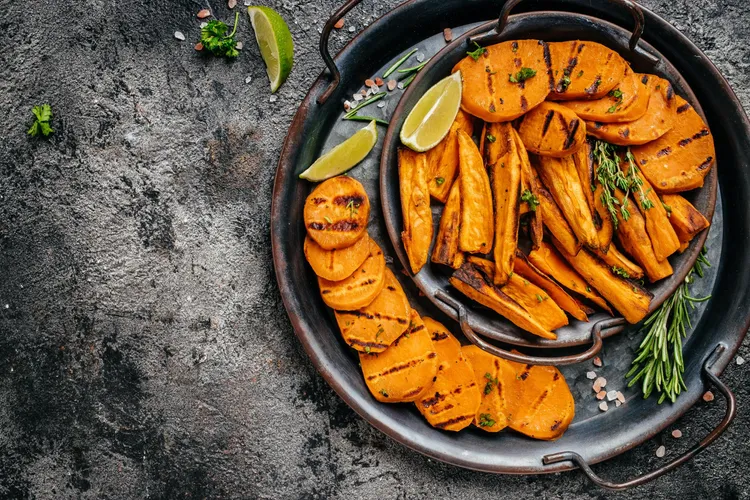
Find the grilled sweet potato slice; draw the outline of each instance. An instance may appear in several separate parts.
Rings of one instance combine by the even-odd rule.
[[[534,40],[505,41],[488,47],[476,61],[468,55],[453,68],[453,72],[461,71],[463,79],[462,109],[488,122],[497,122],[510,121],[522,115],[545,100],[551,88],[550,62],[546,42]]]
[[[371,239],[368,256],[359,268],[349,277],[340,281],[330,281],[318,276],[318,282],[323,300],[327,305],[335,310],[356,310],[369,304],[380,294],[385,282],[385,260],[382,249]]]
[[[327,180],[318,185],[307,198],[304,209],[304,221],[309,236],[325,250],[339,249],[351,246],[365,234],[370,210],[370,203],[364,187],[356,180],[347,176],[339,176]]]
[[[350,246],[340,249],[326,250],[321,247],[308,235],[305,239],[304,246],[304,253],[308,262],[316,274],[321,277],[331,281],[339,281],[351,276],[354,271],[362,264],[369,254],[370,240],[369,236],[366,234]]]
[[[554,79],[554,87],[547,99],[554,100],[598,99],[603,97],[623,79],[628,64],[616,52],[598,43],[586,41],[549,42],[549,49]]]
[[[542,326],[538,320],[531,315],[520,305],[514,301],[500,289],[494,286],[490,280],[471,263],[464,263],[452,276],[449,281],[458,290],[471,299],[493,310],[527,332],[549,339],[556,339],[556,335]]]
[[[428,180],[430,195],[441,202],[446,203],[453,183],[459,172],[459,156],[457,132],[462,129],[469,135],[473,135],[473,117],[460,109],[448,134],[436,147],[426,153],[429,165]]]
[[[629,323],[634,324],[639,322],[647,315],[650,302],[653,297],[651,293],[634,283],[612,273],[609,267],[586,250],[582,250],[577,256],[562,255],[571,265],[586,281],[589,285],[597,290]]]
[[[445,265],[457,269],[464,262],[464,255],[459,249],[460,220],[461,216],[460,181],[456,181],[453,185],[449,196],[442,213],[440,221],[438,233],[431,257],[432,262]]]
[[[540,157],[537,170],[544,185],[552,195],[578,240],[588,247],[595,249],[599,247],[599,238],[588,203],[587,198],[580,180],[574,159],[570,157],[560,159],[556,158]]]
[[[475,381],[481,396],[481,401],[474,418],[474,425],[487,432],[499,432],[508,426],[515,408],[522,395],[517,391],[518,385],[515,370],[509,362],[486,352],[474,345],[462,347],[463,354],[469,361],[472,367]]]
[[[570,314],[575,318],[581,321],[588,321],[587,313],[584,306],[576,299],[570,295],[559,285],[554,280],[530,263],[522,252],[518,251],[516,259],[514,262],[514,273],[530,282],[545,291],[560,308]]]
[[[407,298],[400,284],[390,269],[385,269],[384,287],[375,299],[365,307],[352,311],[336,311],[335,316],[342,335],[346,343],[358,351],[373,352],[382,352],[408,328],[411,309]]]
[[[409,329],[381,353],[371,353],[359,352],[360,363],[366,384],[371,393],[379,402],[416,402],[430,387],[437,372],[437,356],[430,335],[417,312],[412,309]]]
[[[647,111],[649,96],[647,84],[643,82],[643,75],[633,72],[630,68],[626,67],[623,79],[619,84],[600,99],[593,100],[562,101],[561,104],[573,111],[582,119],[592,121],[604,123],[625,122],[633,121],[642,117]]]
[[[399,176],[403,221],[402,241],[409,260],[411,269],[414,274],[418,273],[427,261],[433,234],[433,226],[427,177],[428,164],[424,153],[416,153],[409,149],[403,147],[399,152]]]
[[[533,247],[537,249],[543,237],[543,220],[542,211],[538,209],[540,193],[540,181],[537,176],[531,165],[528,153],[517,131],[512,129],[515,142],[521,162],[521,198],[522,200],[520,212],[521,215],[528,212],[533,212],[529,220],[529,234]]]
[[[552,196],[545,188],[539,188],[539,195],[540,208],[543,216],[544,225],[552,235],[554,235],[561,243],[565,252],[575,256],[580,250],[582,245],[574,233],[568,222]]]
[[[562,436],[574,418],[575,412],[575,402],[565,379],[558,369],[552,366],[536,366],[509,362],[515,373],[515,394],[520,396],[512,406],[513,412],[509,420],[509,428],[535,439],[546,440],[553,440]]]
[[[677,119],[675,95],[671,83],[653,75],[643,75],[648,78],[649,92],[649,101],[646,113],[640,118],[630,122],[610,124],[592,121],[586,123],[587,127],[587,133],[610,143],[623,146],[644,144],[655,140],[667,133],[674,126]]]
[[[612,311],[602,296],[586,282],[581,275],[576,272],[561,255],[566,253],[564,251],[558,252],[553,246],[543,242],[539,249],[531,252],[528,257],[529,261],[536,267],[549,276],[553,278],[562,286],[576,293],[589,300],[608,313],[612,315]]]
[[[417,408],[432,426],[439,429],[451,431],[458,431],[470,425],[473,421],[482,400],[480,388],[477,384],[471,363],[464,357],[460,343],[447,329],[444,325],[426,316],[423,321],[431,337],[438,362],[437,374],[432,385],[419,400],[415,402]]]
[[[459,240],[459,247],[462,251],[470,253],[488,253],[492,247],[494,230],[494,223],[492,193],[488,176],[479,151],[470,136],[462,130],[458,130],[458,136],[460,160],[460,174],[461,218]]]
[[[597,218],[600,221],[601,225],[597,230],[599,241],[600,251],[605,252],[609,250],[614,233],[614,225],[611,216],[602,199],[603,192],[603,188],[601,184],[597,184],[594,193],[594,198],[595,212],[592,214],[596,223]]]
[[[690,202],[680,195],[663,195],[663,202],[669,207],[671,213],[669,220],[679,239],[684,244],[690,242],[699,233],[710,226],[710,222]]]
[[[628,258],[617,249],[616,245],[611,245],[606,253],[599,250],[592,252],[609,266],[615,273],[626,274],[628,278],[636,279],[640,279],[644,276],[644,272],[642,268],[628,259]]]
[[[518,236],[521,172],[522,166],[513,131],[509,123],[497,123],[488,125],[486,135],[495,139],[485,141],[485,163],[490,173],[491,188],[493,193],[495,242],[493,253],[496,269],[494,276],[495,285],[502,285],[506,283],[513,268],[513,262],[518,242]]]
[[[704,179],[715,162],[716,155],[712,135],[705,123],[692,106],[679,96],[675,96],[677,117],[673,128],[655,141],[633,148],[632,152],[643,173],[656,190],[662,193],[673,193],[690,190],[703,186]]]
[[[570,156],[582,147],[586,139],[586,123],[572,111],[565,107],[552,102],[544,102],[526,114],[523,119],[518,132],[526,149],[530,152],[538,155],[559,158]]]

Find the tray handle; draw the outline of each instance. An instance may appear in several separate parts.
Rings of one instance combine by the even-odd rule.
[[[470,342],[485,351],[498,357],[520,363],[536,365],[553,365],[558,366],[576,364],[592,358],[600,352],[603,346],[602,335],[602,330],[620,326],[625,323],[624,318],[612,318],[600,321],[594,324],[592,328],[592,346],[583,352],[571,355],[550,357],[544,356],[531,356],[502,349],[486,341],[476,334],[469,324],[468,317],[468,312],[464,305],[440,289],[434,294],[437,299],[456,310],[461,330]]]
[[[730,388],[720,380],[714,370],[714,366],[726,348],[723,344],[719,344],[707,359],[703,366],[703,371],[707,377],[723,395],[727,401],[727,406],[724,418],[705,438],[682,455],[655,470],[622,483],[616,483],[608,481],[599,477],[579,454],[570,451],[552,454],[543,457],[543,463],[547,465],[567,461],[572,462],[581,469],[590,481],[603,488],[614,490],[623,490],[644,484],[657,478],[678,467],[691,459],[706,448],[724,432],[735,417],[736,411],[736,402],[735,397]]]
[[[322,95],[317,98],[317,104],[324,104],[340,83],[341,77],[340,72],[328,48],[328,44],[331,33],[336,23],[353,8],[363,0],[349,0],[332,14],[326,23],[322,31],[319,46],[319,51],[324,62],[332,76],[332,80]]]

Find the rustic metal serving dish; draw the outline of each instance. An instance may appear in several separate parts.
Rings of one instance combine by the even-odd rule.
[[[324,73],[313,85],[293,121],[280,158],[274,190],[271,224],[274,263],[281,295],[297,335],[317,369],[336,392],[366,420],[392,438],[430,457],[463,467],[489,472],[525,474],[559,472],[580,466],[592,480],[605,487],[622,488],[648,481],[683,463],[714,440],[724,430],[734,415],[734,397],[717,378],[738,348],[750,321],[750,292],[745,284],[750,273],[750,255],[739,242],[750,238],[750,212],[741,208],[750,196],[750,125],[736,97],[714,66],[691,42],[661,18],[644,9],[646,31],[644,40],[669,60],[693,91],[714,134],[719,166],[717,207],[707,244],[713,266],[705,277],[695,283],[694,294],[713,293],[713,299],[694,312],[694,328],[684,346],[686,389],[675,404],[657,405],[655,399],[643,400],[636,388],[624,390],[628,403],[601,414],[592,401],[590,385],[584,374],[587,368],[571,366],[561,368],[576,399],[576,418],[564,437],[555,442],[533,441],[508,431],[491,436],[471,428],[455,435],[430,428],[411,405],[387,405],[376,402],[366,389],[355,355],[341,339],[335,321],[317,293],[316,279],[301,251],[305,233],[301,210],[312,185],[296,178],[317,156],[359,128],[358,124],[341,121],[343,100],[360,89],[364,79],[377,75],[414,45],[429,56],[445,46],[441,29],[449,27],[458,35],[488,20],[500,5],[491,0],[410,0],[388,13],[348,44],[335,59],[341,79],[334,87],[331,73]],[[727,413],[716,429],[684,455],[653,472],[627,483],[611,484],[596,477],[588,466],[610,458],[646,441],[674,421],[698,401],[711,382],[728,398]],[[601,372],[615,388],[622,388],[626,371],[640,338],[633,328],[607,340]],[[395,254],[387,238],[379,205],[379,147],[351,173],[366,187],[373,205],[370,233],[391,257]],[[569,1],[522,3],[521,8],[570,10],[623,26],[632,26],[630,15],[605,2]],[[455,331],[459,328],[419,294],[408,280],[402,280],[413,305],[426,314],[434,315]],[[327,23],[328,33],[339,16],[356,1],[351,2]],[[510,16],[510,24],[523,16]]]

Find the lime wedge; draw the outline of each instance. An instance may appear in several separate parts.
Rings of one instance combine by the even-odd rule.
[[[248,11],[262,57],[265,63],[271,87],[271,91],[275,93],[284,82],[292,69],[294,48],[292,37],[287,24],[277,12],[270,8],[262,6],[249,6]]]
[[[341,174],[353,167],[365,158],[377,142],[377,126],[375,121],[371,121],[369,124],[319,158],[298,177],[314,182],[322,181]]]
[[[401,129],[400,136],[402,143],[411,149],[418,152],[424,152],[434,147],[447,135],[460,107],[462,91],[461,73],[458,71],[443,79],[430,88],[419,100],[407,117]]]

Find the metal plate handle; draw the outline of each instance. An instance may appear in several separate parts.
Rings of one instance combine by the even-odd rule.
[[[319,46],[320,54],[332,76],[332,81],[321,96],[318,97],[317,104],[324,104],[338,86],[341,79],[341,75],[339,70],[329,51],[328,46],[330,35],[337,22],[353,8],[363,0],[348,0],[345,4],[333,13],[326,23],[322,31]]]
[[[622,483],[614,483],[601,478],[597,475],[580,455],[574,452],[562,452],[543,457],[543,463],[547,465],[567,461],[571,461],[583,471],[589,480],[601,487],[613,490],[623,490],[644,484],[661,476],[685,463],[707,447],[723,433],[735,417],[736,411],[736,401],[734,395],[727,385],[720,380],[713,369],[717,361],[726,348],[723,344],[719,344],[705,362],[703,366],[703,371],[708,378],[727,400],[727,406],[724,418],[703,440],[679,457],[653,471]]]
[[[620,326],[625,323],[624,318],[612,318],[600,321],[594,324],[592,330],[592,346],[584,352],[563,356],[531,356],[505,350],[494,345],[481,338],[469,325],[468,312],[464,305],[440,289],[435,295],[437,299],[456,310],[461,330],[470,342],[487,352],[501,358],[520,363],[536,365],[553,365],[558,366],[576,364],[592,358],[600,352],[603,346],[602,335],[602,330]]]

